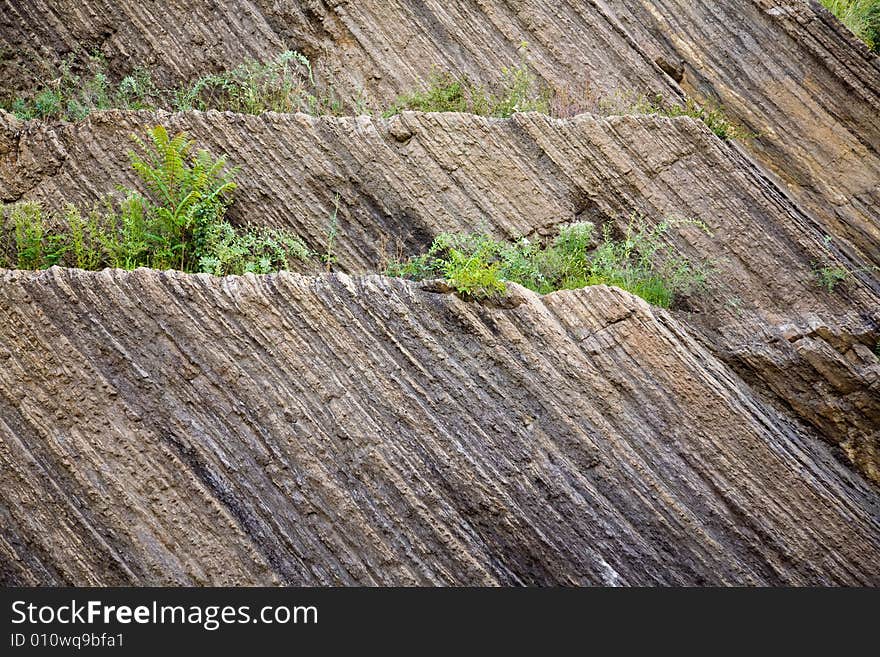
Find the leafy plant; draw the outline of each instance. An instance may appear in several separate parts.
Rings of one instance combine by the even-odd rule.
[[[394,105],[382,114],[386,118],[398,114],[404,110],[408,110],[428,112],[467,112],[474,104],[469,96],[475,93],[477,88],[466,78],[460,79],[450,72],[439,71],[435,69],[432,73],[424,89],[414,90],[398,98]]]
[[[865,42],[869,49],[876,51],[880,46],[880,0],[820,0],[821,4],[833,14],[860,39]]]
[[[131,269],[142,266],[207,272],[219,275],[268,272],[291,268],[294,260],[309,261],[314,257],[302,240],[286,230],[263,228],[236,229],[224,218],[235,186],[233,179],[235,171],[227,169],[225,158],[216,158],[202,150],[193,153],[193,142],[183,133],[171,137],[164,127],[157,126],[148,132],[148,141],[134,137],[138,150],[130,152],[131,164],[149,191],[147,196],[127,188],[118,204],[109,200],[85,213],[72,204],[66,205],[60,217],[46,215],[38,203],[23,203],[0,207],[0,266],[39,270],[56,264],[93,270],[108,267]]]
[[[505,280],[515,282],[542,294],[600,284],[615,285],[638,295],[655,305],[669,307],[678,295],[692,292],[705,284],[708,270],[671,251],[663,238],[674,226],[691,223],[706,229],[699,222],[669,219],[651,227],[642,217],[632,216],[621,237],[616,239],[607,225],[598,239],[592,223],[579,222],[563,227],[553,241],[543,246],[523,238],[510,242],[498,241],[483,233],[444,233],[439,235],[425,254],[392,264],[387,270],[387,274],[419,280],[438,277],[447,279],[452,287],[464,295],[479,298],[503,292]]]
[[[154,220],[151,231],[145,235],[152,241],[154,262],[161,266],[176,267],[184,271],[192,271],[204,254],[204,242],[207,228],[222,219],[231,200],[231,194],[236,185],[233,181],[234,171],[226,171],[226,158],[213,158],[205,149],[192,154],[193,142],[181,133],[172,138],[161,125],[149,131],[150,142],[146,143],[133,135],[140,152],[130,151],[129,155],[133,167],[152,194]]]
[[[213,224],[207,229],[204,253],[199,260],[199,271],[220,276],[225,275],[250,273],[261,274],[290,269],[294,260],[307,261],[312,258],[312,254],[300,238],[284,230],[269,228],[249,228],[243,231],[238,231],[225,220]]]

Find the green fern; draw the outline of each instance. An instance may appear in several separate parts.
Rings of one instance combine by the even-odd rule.
[[[137,150],[129,153],[133,168],[144,183],[146,194],[130,189],[123,189],[123,199],[115,201],[110,198],[86,212],[68,203],[61,216],[47,215],[38,203],[0,204],[0,268],[39,269],[57,265],[93,270],[108,267],[131,269],[139,267],[168,268],[217,274],[267,273],[290,268],[294,263],[318,260],[304,242],[288,230],[253,227],[237,229],[224,218],[235,184],[232,179],[235,170],[228,169],[225,158],[216,158],[204,150],[194,151],[192,141],[183,133],[171,137],[163,126],[157,126],[149,131],[145,139],[134,137]]]
[[[192,154],[192,143],[183,132],[171,137],[163,126],[157,126],[149,131],[149,143],[132,136],[140,152],[130,151],[129,156],[133,167],[151,194],[157,220],[154,232],[148,235],[155,247],[157,266],[176,267],[187,272],[195,268],[202,256],[207,227],[219,221],[231,201],[231,194],[236,186],[232,179],[235,170],[227,170],[225,157],[215,158],[205,150]]]

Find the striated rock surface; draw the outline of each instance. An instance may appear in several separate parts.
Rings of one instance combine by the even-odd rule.
[[[880,180],[880,61],[814,2],[641,0],[426,2],[330,1],[162,2],[0,2],[0,96],[9,97],[41,77],[39,61],[99,50],[115,77],[145,65],[166,85],[294,48],[311,57],[320,81],[351,101],[362,91],[374,106],[385,106],[440,65],[490,83],[528,41],[528,60],[544,84],[563,91],[571,107],[594,107],[597,96],[617,93],[714,100],[757,137],[743,144],[720,141],[702,124],[687,118],[515,115],[511,120],[407,112],[391,120],[217,113],[105,112],[77,124],[23,123],[0,111],[0,201],[96,202],[120,184],[136,186],[126,155],[130,134],[161,122],[241,167],[232,221],[290,227],[320,250],[339,195],[338,273],[216,279],[165,272],[0,272],[0,584],[880,584]],[[488,304],[466,302],[433,285],[416,285],[372,275],[389,259],[422,251],[439,231],[485,229],[500,237],[546,235],[573,219],[621,227],[632,213],[700,219],[713,234],[683,226],[669,237],[680,251],[714,266],[708,289],[664,313],[619,290],[600,287],[539,297],[514,286],[506,299]],[[815,282],[821,264],[848,268],[854,275],[830,294]]]
[[[244,583],[337,584],[880,584],[880,527],[876,492],[761,400],[670,315],[614,288],[597,287],[540,297],[514,286],[505,308],[470,303],[393,279],[339,275],[218,278],[148,271],[87,273],[54,268],[44,273],[0,273],[0,511],[3,521],[0,567],[4,584]]]
[[[54,60],[72,52],[102,52],[116,76],[147,65],[167,84],[236,65],[245,57],[269,58],[286,48],[299,49],[312,59],[322,81],[350,100],[362,92],[371,103],[382,107],[429,75],[433,66],[463,71],[478,81],[495,81],[503,68],[518,61],[517,47],[526,40],[532,66],[546,85],[563,90],[570,101],[590,108],[600,94],[661,94],[673,100],[686,92],[701,100],[720,101],[731,116],[757,134],[748,150],[775,174],[850,255],[880,262],[880,60],[813,0],[764,0],[696,2],[689,0],[516,1],[404,2],[326,0],[310,2],[251,0],[233,3],[172,0],[163,3],[27,0],[0,5],[0,75],[4,96],[32,85],[41,59]],[[674,80],[665,70],[678,70]]]
[[[880,483],[880,364],[873,350],[880,339],[880,281],[865,261],[853,260],[827,240],[818,220],[795,203],[734,145],[719,140],[702,124],[687,118],[632,117],[555,119],[533,114],[500,120],[453,114],[405,114],[390,120],[273,115],[245,116],[213,112],[177,114],[109,112],[74,125],[51,126],[5,120],[9,148],[0,158],[0,194],[6,201],[31,197],[56,206],[64,200],[93,203],[120,184],[136,185],[126,156],[131,134],[156,123],[187,132],[210,151],[228,153],[233,164],[241,167],[233,216],[239,221],[292,227],[317,250],[323,248],[336,193],[340,195],[339,234],[335,249],[341,269],[350,272],[377,271],[388,258],[422,251],[439,231],[486,228],[501,236],[549,234],[561,223],[581,220],[622,225],[635,210],[656,221],[671,215],[705,221],[712,235],[691,227],[678,230],[676,245],[684,254],[710,262],[714,272],[707,291],[681,305],[682,318],[708,340],[711,349],[816,435],[843,448],[846,457],[871,478]],[[818,262],[838,263],[858,273],[831,294],[818,286],[814,270]]]

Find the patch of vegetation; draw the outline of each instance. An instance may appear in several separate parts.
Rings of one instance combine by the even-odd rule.
[[[678,296],[694,292],[706,283],[707,267],[694,263],[672,251],[663,238],[676,225],[691,224],[706,228],[697,222],[669,219],[651,227],[643,218],[632,216],[621,237],[615,238],[607,225],[598,238],[591,222],[577,222],[563,228],[549,244],[541,245],[524,238],[509,242],[496,240],[483,233],[444,233],[439,235],[426,253],[389,266],[386,274],[418,280],[443,277],[459,293],[467,297],[485,298],[505,291],[505,281],[515,282],[541,294],[602,284],[620,287],[657,306],[670,307]]]
[[[817,282],[829,292],[834,292],[837,287],[853,279],[857,273],[873,271],[880,271],[879,267],[873,266],[854,269],[841,264],[833,257],[832,238],[826,234],[823,240],[823,244],[826,254],[820,262],[813,262],[813,268]]]
[[[178,110],[207,110],[212,109],[250,114],[259,114],[267,112],[292,113],[300,112],[315,115],[339,115],[343,113],[343,104],[332,94],[319,94],[310,60],[297,51],[286,51],[270,62],[248,62],[225,73],[200,77],[192,85],[176,90],[173,106]]]
[[[732,122],[721,107],[709,104],[701,105],[692,99],[688,97],[683,105],[668,102],[660,95],[656,95],[653,100],[643,97],[639,98],[631,107],[629,113],[667,116],[668,117],[687,116],[702,121],[715,135],[724,140],[733,139],[747,141],[756,136]]]
[[[849,270],[841,266],[831,266],[827,265],[816,268],[815,272],[819,284],[829,292],[833,292],[838,285],[850,279],[852,274]]]
[[[331,92],[322,94],[318,91],[310,62],[303,54],[288,50],[269,62],[249,61],[228,72],[203,76],[190,84],[168,89],[157,87],[148,69],[137,69],[117,84],[111,83],[103,58],[94,57],[78,68],[85,70],[82,74],[75,73],[72,59],[62,64],[56,77],[45,82],[32,93],[1,103],[2,108],[25,120],[37,118],[79,121],[95,111],[114,109],[131,110],[143,109],[180,111],[191,110],[214,110],[253,114],[268,112],[303,112],[315,115],[331,114],[340,115],[344,110],[343,103]]]
[[[114,86],[106,72],[106,64],[103,57],[91,57],[81,68],[82,73],[74,72],[73,59],[62,63],[52,78],[46,81],[31,93],[0,103],[0,107],[24,120],[35,119],[62,119],[70,121],[79,121],[93,111],[116,108],[132,110],[154,108],[162,106],[162,94],[153,83],[149,72],[145,69],[137,69]]]
[[[537,112],[549,114],[551,95],[549,91],[541,88],[535,75],[531,70],[525,59],[527,44],[523,43],[520,49],[521,58],[518,66],[501,69],[501,81],[491,87],[474,83],[466,75],[436,70],[421,87],[399,97],[392,107],[383,112],[384,117],[394,116],[405,110],[429,112],[462,112],[497,118],[508,118],[517,112]]]
[[[30,202],[0,207],[0,268],[39,269],[57,265],[93,270],[109,267],[129,269],[140,267],[210,273],[217,275],[271,272],[289,268],[294,261],[307,261],[314,256],[298,237],[284,230],[264,228],[235,228],[224,218],[235,186],[235,170],[230,170],[224,158],[216,158],[204,150],[194,151],[192,141],[183,133],[171,137],[161,125],[149,131],[147,141],[134,137],[136,148],[129,153],[133,168],[148,190],[147,196],[131,189],[122,189],[122,199],[116,203],[109,199],[85,213],[69,203],[59,215],[45,212],[39,204]]]
[[[820,0],[821,4],[833,14],[849,29],[859,38],[864,41],[870,50],[877,51],[880,46],[880,0]]]

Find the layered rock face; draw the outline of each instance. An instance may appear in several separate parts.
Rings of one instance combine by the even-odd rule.
[[[711,349],[823,439],[842,447],[848,459],[875,481],[880,481],[879,364],[873,349],[880,339],[880,283],[866,263],[830,251],[823,227],[762,173],[736,146],[719,140],[701,123],[688,118],[621,117],[559,120],[532,113],[501,121],[465,115],[408,113],[390,120],[279,115],[245,116],[213,112],[176,114],[110,112],[74,125],[49,126],[6,121],[7,151],[0,161],[0,192],[6,200],[32,198],[57,206],[63,199],[92,204],[121,184],[135,185],[127,157],[131,134],[155,123],[186,131],[209,150],[230,154],[232,164],[240,167],[240,188],[232,213],[238,221],[291,227],[317,250],[322,249],[338,193],[340,234],[335,247],[340,268],[350,272],[377,271],[390,257],[422,251],[439,231],[485,227],[496,234],[540,236],[574,220],[624,224],[634,211],[655,219],[670,216],[699,219],[709,227],[709,236],[694,227],[679,229],[675,246],[688,256],[710,262],[714,271],[707,292],[689,300],[681,313],[708,340]],[[818,285],[813,268],[824,259],[856,270],[853,280],[830,294]]]
[[[506,308],[490,307],[383,277],[270,275],[226,278],[141,271],[89,273],[56,269],[41,273],[7,272],[0,283],[2,380],[3,572],[6,583],[537,584],[860,584],[880,582],[877,493],[763,402],[668,314],[614,288],[596,287],[541,297],[513,287]]]
[[[328,1],[302,3],[255,0],[232,3],[175,0],[160,3],[91,1],[87,2],[27,0],[0,6],[0,44],[7,56],[0,63],[1,91],[30,86],[40,71],[37,62],[75,52],[101,52],[118,76],[146,64],[167,83],[234,66],[247,57],[268,59],[287,47],[300,50],[312,59],[320,79],[350,101],[361,95],[382,107],[429,75],[434,66],[462,71],[478,81],[491,82],[518,59],[517,49],[525,40],[533,68],[546,84],[589,107],[598,96],[620,92],[680,98],[685,90],[700,100],[719,100],[731,116],[757,134],[750,152],[779,178],[847,252],[880,265],[880,151],[880,62],[813,0],[694,2],[690,0],[626,0],[548,3],[539,1],[438,2]],[[681,72],[680,86],[663,68]]]
[[[295,47],[311,57],[320,78],[351,100],[361,91],[385,105],[439,64],[488,82],[514,61],[522,40],[539,78],[586,104],[613,92],[716,99],[757,137],[747,143],[724,142],[690,118],[515,115],[511,120],[408,112],[392,118],[105,111],[76,124],[23,123],[0,111],[0,200],[95,203],[120,184],[137,186],[126,157],[131,135],[157,124],[184,131],[240,168],[232,221],[289,227],[319,250],[339,199],[336,274],[296,273],[221,279],[167,272],[0,272],[0,576],[5,584],[880,584],[880,244],[880,62],[813,2],[577,2],[384,3],[367,2],[117,3],[7,3],[0,8],[3,92],[29,84],[35,60],[98,47],[117,76],[145,63],[167,84]],[[499,237],[551,235],[559,225],[580,219],[621,228],[631,215],[700,219],[711,231],[679,226],[669,237],[684,255],[713,265],[708,287],[665,313],[617,289],[597,287],[539,297],[518,287],[491,304],[462,300],[435,284],[412,284],[375,275],[390,258],[422,251],[439,231],[484,229]],[[850,269],[853,277],[830,293],[816,283],[815,268],[823,263]]]

